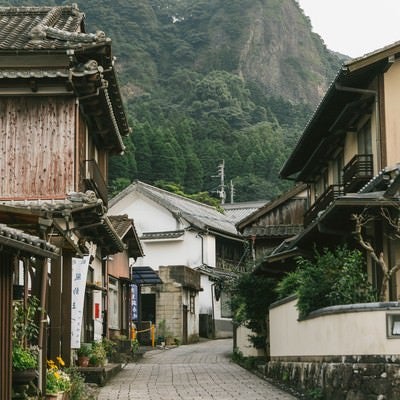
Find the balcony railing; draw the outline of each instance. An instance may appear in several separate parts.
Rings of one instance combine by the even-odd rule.
[[[86,190],[93,190],[96,194],[96,195],[102,199],[104,204],[107,205],[108,203],[108,195],[107,186],[102,173],[96,161],[94,160],[85,160],[82,166],[82,170],[86,172],[82,175]]]
[[[351,160],[343,169],[343,184],[345,193],[352,193],[356,192],[364,186],[373,176],[373,156],[370,154],[355,155]]]
[[[323,192],[321,196],[319,196],[312,206],[307,210],[304,216],[304,225],[307,226],[318,216],[319,212],[324,211],[329,205],[332,202],[338,197],[344,194],[343,187],[340,185],[331,185]]]

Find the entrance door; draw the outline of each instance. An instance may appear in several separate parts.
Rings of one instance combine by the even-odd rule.
[[[183,305],[183,313],[182,324],[183,322],[182,331],[182,342],[183,344],[187,344],[188,340],[188,309],[187,305]]]

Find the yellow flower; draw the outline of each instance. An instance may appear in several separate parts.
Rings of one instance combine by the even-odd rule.
[[[61,379],[61,377],[59,373],[58,372],[54,372],[54,375],[57,380]]]
[[[61,356],[59,356],[55,358],[57,359],[57,360],[60,365],[61,366],[65,366],[65,362],[63,360]]]

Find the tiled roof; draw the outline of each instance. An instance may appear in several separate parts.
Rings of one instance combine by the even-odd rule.
[[[84,15],[75,4],[70,6],[42,7],[0,7],[0,79],[27,80],[34,80],[36,91],[44,90],[40,81],[54,80],[65,92],[78,96],[82,110],[99,144],[112,153],[121,153],[125,147],[121,136],[128,136],[130,131],[116,77],[110,39],[103,32],[85,33]],[[26,85],[29,96],[33,90],[30,85]],[[14,83],[9,83],[10,91],[14,87]],[[39,53],[43,58],[37,57]]]
[[[94,192],[88,191],[84,193],[75,192],[68,195],[66,199],[45,201],[44,200],[4,201],[0,202],[0,210],[1,218],[6,218],[13,219],[16,215],[23,214],[25,217],[29,215],[39,218],[63,218],[69,215],[74,222],[73,230],[79,232],[81,237],[88,241],[92,241],[102,247],[103,251],[110,255],[124,250],[125,246],[118,235],[108,217],[101,200],[97,198]]]
[[[218,211],[213,207],[207,205],[176,194],[157,188],[139,181],[136,181],[110,200],[109,204],[110,208],[126,196],[135,191],[139,192],[167,209],[176,217],[184,219],[194,226],[201,229],[208,229],[217,232],[228,234],[234,236],[239,236],[234,225],[228,217]]]
[[[384,191],[385,192],[384,197],[393,197],[397,193],[399,189],[400,169],[400,164],[393,166],[389,166],[383,169],[360,189],[359,194],[363,194],[375,192]]]
[[[256,211],[261,207],[268,203],[267,199],[262,201],[236,203],[223,205],[224,210],[226,215],[230,218],[232,222],[236,224]]]
[[[133,219],[129,218],[126,214],[114,216],[114,215],[108,217],[111,223],[111,224],[120,239],[127,243],[128,247],[128,252],[130,256],[135,257],[143,256],[143,251],[137,232],[135,228]],[[127,235],[129,231],[132,234]]]
[[[108,40],[102,32],[91,34],[80,32],[83,26],[84,14],[80,12],[76,5],[70,6],[48,7],[0,7],[0,50],[14,50],[51,49],[79,48]]]
[[[254,236],[261,237],[286,237],[296,235],[303,230],[303,225],[272,225],[270,226],[250,226],[245,228],[243,234],[246,237]]]
[[[185,231],[181,230],[177,230],[179,231],[174,231],[154,232],[146,232],[142,235],[141,239],[145,240],[154,239],[175,239],[183,236]]]
[[[226,271],[219,269],[218,269],[204,264],[200,266],[195,268],[196,271],[198,271],[203,274],[209,276],[211,280],[216,281],[224,281],[230,279],[236,278],[237,276],[236,272],[230,271]]]
[[[58,248],[44,240],[41,239],[36,236],[32,235],[26,233],[21,230],[9,227],[5,224],[0,224],[0,244],[19,251],[23,251],[27,254],[31,254],[38,255],[45,257],[54,257],[58,255]]]
[[[114,228],[118,235],[122,238],[130,228],[132,228],[133,224],[133,220],[127,217],[129,216],[125,215],[120,215],[116,216],[112,215],[113,216],[109,216],[109,218]]]

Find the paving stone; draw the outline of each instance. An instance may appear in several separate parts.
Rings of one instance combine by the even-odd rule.
[[[200,343],[177,347],[166,350],[154,350],[146,352],[141,360],[136,363],[127,364],[125,368],[104,387],[99,389],[97,400],[250,400],[292,400],[296,398],[240,367],[231,361],[230,356],[232,352],[232,340],[228,339],[204,341]]]

